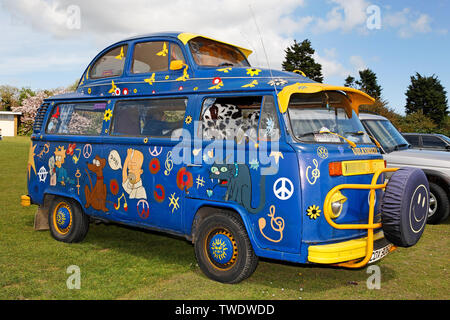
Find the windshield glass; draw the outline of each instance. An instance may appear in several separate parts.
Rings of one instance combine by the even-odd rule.
[[[212,67],[225,66],[246,67],[250,66],[246,58],[240,50],[232,46],[212,40],[201,37],[197,37],[189,41],[189,46],[195,62],[197,65],[202,66]]]
[[[446,141],[448,142],[446,143],[450,143],[450,138],[444,135],[440,134],[438,135],[445,140]]]
[[[400,133],[392,124],[389,120],[365,120],[365,123],[373,135],[378,141],[386,152],[390,152],[396,150],[408,148],[409,144],[406,140]]]
[[[355,143],[366,144],[373,143],[366,133],[359,119],[355,113],[351,108],[347,97],[343,93],[337,92],[321,92],[313,94],[293,94],[289,103],[288,111],[293,133],[297,139],[308,142],[345,143],[345,138]]]

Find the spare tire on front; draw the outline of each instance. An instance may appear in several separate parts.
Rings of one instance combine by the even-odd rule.
[[[429,205],[429,183],[422,169],[406,167],[400,169],[394,173],[387,184],[381,205],[382,228],[386,239],[395,245],[401,247],[408,247],[412,246],[418,242],[424,230],[426,224]]]

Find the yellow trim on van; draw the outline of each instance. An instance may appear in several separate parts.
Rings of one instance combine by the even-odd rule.
[[[336,243],[324,245],[317,245],[309,246],[308,251],[308,261],[314,263],[327,264],[331,264],[344,262],[362,258],[366,256],[367,244],[367,237],[363,238],[357,239]],[[374,235],[373,240],[374,241],[381,239],[385,236],[382,231],[381,231]]]
[[[359,107],[362,105],[372,105],[376,100],[365,93],[357,89],[339,86],[334,86],[325,84],[317,83],[296,83],[285,87],[278,93],[279,108],[281,113],[285,113],[288,107],[291,95],[295,93],[300,93],[309,94],[321,92],[326,91],[341,91],[345,92],[351,101],[351,107],[358,115],[359,111]]]
[[[253,51],[245,48],[241,47],[212,38],[197,34],[189,33],[182,33],[178,35],[178,39],[184,44],[186,45],[190,40],[197,37],[201,37],[221,43],[229,45],[238,49],[241,50],[244,55],[245,55],[247,59],[249,56]]]

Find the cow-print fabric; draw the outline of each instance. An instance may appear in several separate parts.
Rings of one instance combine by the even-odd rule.
[[[213,139],[232,140],[236,138],[240,140],[239,138],[248,137],[252,139],[255,139],[257,135],[257,130],[259,118],[259,110],[256,110],[249,113],[245,113],[245,118],[242,111],[238,106],[230,104],[220,104],[216,103],[205,110],[202,117],[202,122],[203,138],[209,140]]]

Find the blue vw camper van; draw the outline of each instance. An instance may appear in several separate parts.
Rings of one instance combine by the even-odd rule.
[[[259,256],[304,264],[322,264],[352,268],[360,268],[382,258],[398,246],[407,247],[416,244],[424,231],[429,200],[429,186],[423,171],[414,168],[388,169],[377,147],[366,133],[358,118],[358,107],[375,102],[369,95],[354,89],[323,84],[310,80],[300,71],[293,73],[252,67],[247,60],[251,50],[192,33],[158,33],[127,39],[111,45],[96,56],[83,73],[76,92],[45,99],[35,119],[28,166],[28,195],[22,196],[22,205],[37,205],[39,214],[44,215],[51,233],[56,240],[70,243],[83,241],[92,221],[111,222],[175,234],[192,241],[200,268],[209,278],[226,283],[237,283],[250,276],[256,268]],[[394,173],[386,184],[384,176],[386,172]]]

